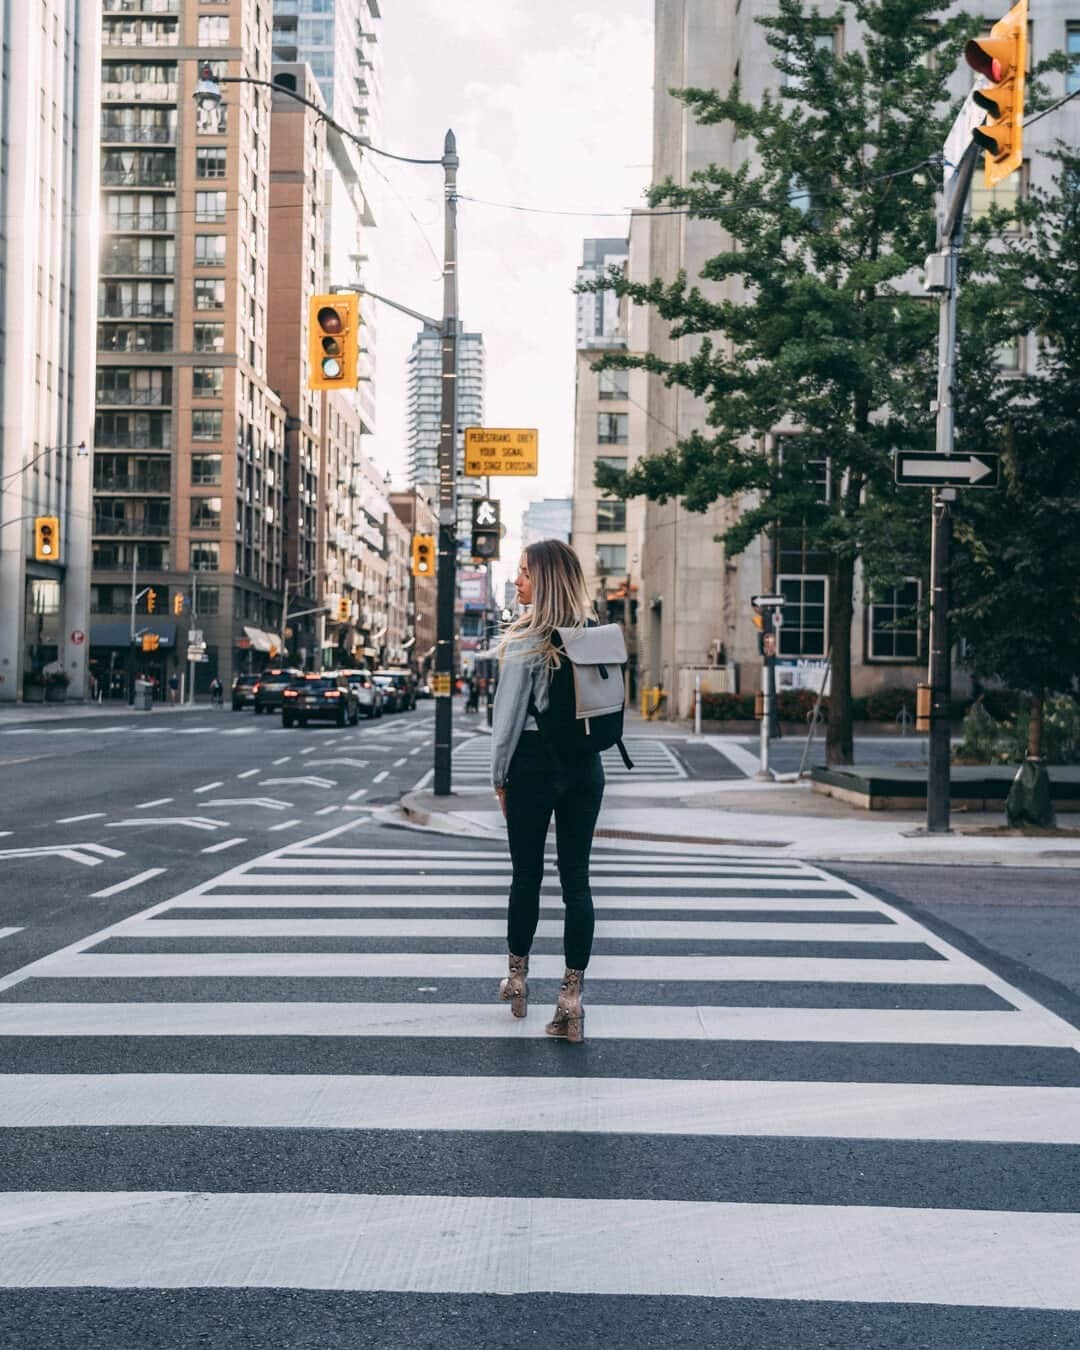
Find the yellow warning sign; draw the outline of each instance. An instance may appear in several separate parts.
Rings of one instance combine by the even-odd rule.
[[[452,694],[452,682],[450,674],[446,673],[437,673],[432,675],[430,681],[434,697],[450,697]]]
[[[497,476],[536,476],[538,472],[538,431],[534,429],[507,429],[470,427],[465,429],[465,475],[478,477]]]

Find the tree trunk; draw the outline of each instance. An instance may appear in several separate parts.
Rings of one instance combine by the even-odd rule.
[[[826,743],[826,760],[829,765],[846,765],[853,763],[852,711],[851,702],[851,639],[855,562],[854,556],[841,556],[836,559],[830,586],[829,631],[832,659],[830,693]]]
[[[1027,754],[1028,758],[1039,759],[1043,758],[1043,732],[1045,693],[1045,689],[1039,689],[1032,695],[1030,711]]]

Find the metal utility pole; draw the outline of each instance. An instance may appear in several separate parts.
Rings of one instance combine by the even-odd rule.
[[[188,643],[189,647],[188,660],[189,696],[188,701],[192,706],[195,702],[196,663],[191,653],[193,649],[192,636],[192,630],[196,630],[198,621],[197,600],[197,572],[192,571],[191,595],[188,632]]]
[[[456,175],[459,164],[454,133],[447,130],[443,156],[445,207],[443,286],[441,414],[438,464],[439,476],[439,521],[436,613],[434,794],[442,797],[451,793],[452,722],[454,655],[454,607],[456,586],[457,432],[458,413],[457,382],[458,314]]]
[[[128,706],[134,706],[134,684],[136,659],[135,655],[137,588],[137,575],[138,543],[132,545],[132,563],[128,660]]]
[[[948,615],[950,603],[949,573],[952,532],[950,507],[956,496],[956,488],[945,486],[933,490],[931,508],[930,620],[928,678],[930,690],[930,722],[926,828],[928,833],[948,833],[950,825],[951,691],[951,657]],[[964,208],[977,161],[977,146],[969,143],[957,167],[939,234],[939,251],[928,259],[928,287],[940,293],[935,453],[947,457],[953,454],[955,421],[954,384],[957,313],[957,263],[964,230]]]

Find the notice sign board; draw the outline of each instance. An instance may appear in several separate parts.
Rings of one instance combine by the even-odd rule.
[[[536,429],[507,429],[470,427],[465,429],[465,475],[477,477],[498,476],[536,476],[538,472],[538,433]]]

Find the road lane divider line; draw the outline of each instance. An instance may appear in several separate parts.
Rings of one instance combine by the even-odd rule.
[[[272,765],[277,766],[286,763],[292,758],[289,754],[272,760]]]
[[[357,800],[366,794],[368,790],[367,788],[362,788],[355,791],[348,796],[347,800],[351,802]]]
[[[314,815],[319,816],[323,816],[335,812],[339,809],[336,805],[332,805],[320,809],[314,812]]]
[[[237,779],[245,779],[254,776],[260,772],[258,768],[254,768],[236,775]]]
[[[5,927],[0,929],[0,940],[1,940],[24,930],[20,927]]]
[[[377,784],[386,779],[389,775],[389,770],[383,770],[372,779],[373,784]]]
[[[162,797],[137,804],[135,809],[148,809],[153,807],[170,803],[174,801],[174,797]]]
[[[216,853],[224,851],[239,844],[246,842],[246,837],[234,837],[204,848],[200,851],[205,854]]]
[[[269,832],[279,832],[290,828],[300,824],[300,820],[294,818],[269,827]]]
[[[164,866],[148,869],[112,886],[102,889],[91,894],[90,898],[107,898],[128,890],[163,873],[167,870]]]
[[[223,780],[217,780],[193,789],[193,794],[197,795],[217,788],[223,786]]]
[[[104,818],[106,812],[91,812],[57,819],[55,823],[61,824],[74,823],[80,822],[92,819]]]

